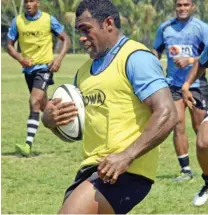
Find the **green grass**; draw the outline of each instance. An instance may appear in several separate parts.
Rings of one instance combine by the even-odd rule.
[[[19,64],[6,54],[2,54],[2,139],[2,160],[2,214],[55,214],[61,206],[65,190],[72,182],[82,159],[82,147],[80,142],[67,144],[59,140],[48,130],[41,124],[34,143],[32,156],[29,158],[23,158],[19,157],[14,154],[14,144],[25,142],[26,128],[26,123],[29,111],[28,108],[28,102],[29,94]],[[182,214],[204,214],[208,212],[208,204],[200,208],[196,208],[191,205],[192,198],[202,184],[201,173],[195,154],[195,136],[192,130],[189,116],[187,113],[187,130],[190,142],[190,153],[191,165],[195,174],[195,179],[192,183],[178,184],[172,183],[171,179],[178,173],[179,168],[172,142],[171,135],[161,146],[161,150],[159,166],[156,180],[151,192],[145,200],[133,209],[130,213],[145,214]],[[63,83],[72,83],[74,75],[81,64],[87,59],[87,55],[69,55],[65,59],[59,72],[55,76],[55,85],[49,88],[48,94],[51,95],[54,89],[59,85]]]

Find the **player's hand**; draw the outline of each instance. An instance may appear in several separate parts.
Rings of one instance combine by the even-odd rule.
[[[61,103],[61,99],[57,99],[59,98],[48,101],[48,102],[42,116],[42,121],[45,127],[52,128],[63,125],[67,125],[69,123],[74,120],[78,113],[78,111],[76,107],[74,102]]]
[[[21,57],[19,61],[19,62],[22,66],[23,67],[31,67],[32,65],[32,61],[30,59],[24,58]]]
[[[186,105],[192,110],[196,104],[196,102],[191,92],[187,89],[188,90],[182,90],[183,99]]]
[[[174,62],[179,68],[183,68],[190,64],[190,61],[188,57],[176,57],[178,58],[174,58]]]
[[[60,58],[56,58],[56,59],[52,61],[49,65],[49,70],[52,72],[58,72],[59,69],[61,65],[62,60]]]
[[[125,152],[120,152],[122,153],[115,154],[111,154],[102,159],[97,159],[97,160],[99,163],[98,169],[98,174],[101,179],[103,179],[104,183],[108,183],[114,184],[117,180],[119,175],[120,175],[125,172],[128,168],[132,161],[132,158]]]

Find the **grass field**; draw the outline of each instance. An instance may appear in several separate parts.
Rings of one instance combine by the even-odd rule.
[[[6,54],[2,54],[2,100],[2,148],[1,146],[2,155],[1,159],[2,163],[2,208],[1,210],[2,214],[55,214],[61,206],[65,189],[70,185],[73,180],[82,157],[82,148],[79,142],[67,144],[59,140],[48,130],[41,124],[34,143],[32,156],[29,158],[18,157],[14,152],[14,147],[16,143],[21,143],[25,141],[26,129],[26,123],[28,115],[28,99],[29,95],[23,76],[20,71],[20,65]],[[170,180],[179,172],[179,168],[172,142],[172,135],[161,145],[161,150],[159,166],[156,181],[149,196],[129,213],[140,214],[208,214],[208,203],[205,207],[196,208],[191,205],[192,198],[202,185],[201,172],[195,154],[195,136],[191,128],[190,119],[187,112],[187,131],[190,142],[190,155],[191,163],[195,176],[195,181],[181,184],[174,183]],[[78,68],[88,57],[84,55],[69,55],[64,60],[60,72],[55,75],[55,85],[49,89],[49,96],[59,84],[66,83],[71,83],[74,75]]]

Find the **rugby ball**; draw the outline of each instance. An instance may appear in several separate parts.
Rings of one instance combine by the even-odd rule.
[[[76,106],[78,110],[78,114],[75,118],[74,121],[71,122],[67,125],[62,126],[58,126],[57,129],[63,137],[70,141],[78,141],[82,139],[83,135],[83,129],[85,117],[85,109],[82,97],[80,90],[73,85],[69,84],[63,84],[56,89],[53,94],[52,99],[59,98],[63,99],[62,100],[61,103],[63,103],[73,101],[75,102],[75,106]]]

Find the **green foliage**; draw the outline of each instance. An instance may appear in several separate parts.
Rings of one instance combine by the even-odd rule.
[[[1,150],[2,154],[1,159],[2,180],[1,195],[2,199],[1,204],[1,214],[56,214],[61,206],[65,190],[72,182],[82,159],[82,146],[80,142],[72,143],[65,143],[58,139],[47,129],[41,123],[33,146],[33,152],[31,158],[25,158],[19,157],[14,154],[14,147],[16,143],[24,143],[26,134],[26,123],[29,112],[28,100],[29,94],[20,65],[14,60],[6,54],[2,54],[2,97],[1,143],[2,141]],[[195,136],[191,127],[191,120],[187,111],[187,130],[190,143],[190,157],[191,163],[194,173],[194,182],[179,184],[172,182],[172,178],[179,172],[179,167],[172,141],[172,135],[161,145],[159,167],[156,180],[149,195],[145,199],[129,213],[137,214],[207,214],[208,208],[208,204],[203,207],[193,207],[191,203],[193,196],[199,189],[203,182],[201,178],[201,171],[195,155]],[[63,63],[59,72],[55,74],[54,80],[56,84],[49,88],[48,93],[50,97],[55,88],[61,84],[73,82],[73,78],[78,68],[88,59],[88,55],[69,55],[64,58]],[[164,67],[166,61],[162,61]]]
[[[152,47],[152,43],[155,37],[156,31],[160,24],[170,18],[175,16],[174,5],[175,0],[168,0],[164,1],[160,0],[112,0],[113,2],[118,8],[120,12],[123,32],[129,37],[136,40],[144,43],[150,48]],[[61,23],[65,25],[65,29],[68,34],[73,42],[73,47],[74,52],[79,52],[83,49],[80,47],[78,35],[75,35],[73,31],[74,26],[75,12],[77,6],[80,0],[41,0],[41,9],[55,16]],[[10,23],[16,12],[15,11],[19,12],[21,7],[21,0],[2,0],[1,15],[1,25],[6,26],[7,31]],[[196,2],[196,10],[195,15],[199,18],[208,23],[208,0],[201,0]],[[5,35],[5,28],[2,28],[2,35]],[[1,39],[5,40],[5,36]],[[3,45],[6,43],[3,41]],[[73,50],[71,48],[70,52]]]

